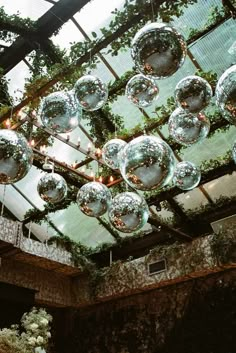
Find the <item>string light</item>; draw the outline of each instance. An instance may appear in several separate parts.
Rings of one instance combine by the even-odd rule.
[[[12,126],[11,125],[10,119],[7,119],[5,123],[5,124],[8,129]]]
[[[77,163],[75,162],[73,162],[72,166],[75,170],[76,168]]]
[[[95,153],[98,159],[99,158],[100,158],[102,154],[102,152],[100,148],[97,148],[96,153]]]
[[[103,181],[103,179],[101,175],[99,178],[99,182],[102,183]]]
[[[114,181],[114,177],[112,176],[110,176],[109,181],[110,183]]]
[[[90,153],[91,151],[91,147],[92,149],[91,143],[88,143],[87,148],[87,152]]]
[[[80,137],[78,137],[77,144],[78,147],[80,147],[81,141]]]
[[[35,146],[35,142],[33,138],[30,142],[30,144],[33,148]]]

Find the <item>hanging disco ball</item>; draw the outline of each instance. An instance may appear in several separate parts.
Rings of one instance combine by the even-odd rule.
[[[32,165],[33,159],[33,154],[32,150],[28,145],[28,143],[24,136],[21,134],[12,130],[6,129],[0,129],[0,184],[11,184],[16,182],[22,179],[29,171]]]
[[[220,78],[217,84],[216,89],[216,103],[220,109],[222,113],[223,117],[231,123],[236,125],[236,65],[234,65],[227,70],[226,70]]]
[[[94,111],[99,109],[106,103],[108,96],[108,89],[106,85],[97,77],[90,75],[86,75],[77,80],[74,87],[75,95],[77,99],[79,104],[84,110],[89,111]]]
[[[73,91],[67,92],[59,91],[61,92],[53,92],[43,99],[40,108],[40,115],[42,122],[44,126],[51,129],[57,133],[68,133],[75,129],[78,125],[80,121],[82,114],[82,109],[78,105],[75,98]]]
[[[236,142],[235,142],[232,149],[232,153],[233,159],[236,165]]]
[[[64,178],[60,175],[56,173],[47,173],[40,178],[37,186],[37,190],[39,195],[45,202],[56,203],[60,202],[61,201],[66,197],[67,193],[67,184]]]
[[[110,191],[104,184],[97,182],[89,182],[81,187],[77,195],[77,202],[79,207],[82,212],[88,216],[93,217],[98,217],[102,215],[106,212],[111,201],[111,195]]]
[[[175,186],[176,186],[182,190],[190,190],[194,188],[199,184],[201,177],[201,173],[199,169],[193,163],[186,161],[184,161],[177,164],[174,173],[173,180],[172,180]]]
[[[168,144],[162,140],[154,136],[141,136],[134,139],[125,146],[119,155],[120,171],[125,181],[131,186],[136,189],[147,191],[159,188],[165,185],[171,180],[174,170],[174,155]]]
[[[189,76],[182,79],[177,85],[175,89],[175,99],[179,107],[189,112],[193,113],[197,113],[206,108],[210,101],[213,93],[210,84],[204,79],[198,76]]]
[[[133,192],[125,192],[115,196],[110,205],[109,210],[108,216],[111,223],[115,228],[121,232],[130,233],[138,230],[143,227],[146,223],[148,219],[149,213],[148,206],[144,198]]]
[[[109,141],[105,144],[103,148],[102,157],[107,166],[113,169],[119,169],[118,153],[122,150],[127,143],[125,141],[116,138]]]
[[[157,85],[153,79],[145,76],[141,74],[139,74],[134,76],[127,82],[125,94],[130,101],[135,105],[141,108],[144,108],[149,106],[158,98],[159,94],[159,89]]]
[[[186,56],[187,46],[183,36],[173,27],[168,24],[162,23],[153,23],[146,25],[137,32],[131,44],[131,56],[139,72],[159,79],[168,77],[175,73],[183,64]]]
[[[210,123],[208,119],[201,111],[197,114],[193,114],[185,111],[179,108],[177,108],[171,115],[168,122],[169,132],[171,136],[174,140],[180,144],[187,146],[198,142],[206,138],[209,132],[210,128]]]

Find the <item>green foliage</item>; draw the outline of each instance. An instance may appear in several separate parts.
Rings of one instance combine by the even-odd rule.
[[[220,264],[228,264],[232,262],[236,263],[236,238],[235,225],[233,222],[232,224],[228,224],[227,227],[223,227],[219,233],[214,235],[212,238],[211,245],[214,256],[219,260]]]

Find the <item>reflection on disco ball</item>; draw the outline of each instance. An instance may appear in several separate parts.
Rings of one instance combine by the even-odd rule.
[[[202,112],[195,114],[189,113],[179,108],[177,108],[170,116],[168,124],[169,128],[169,132],[171,136],[174,140],[180,144],[187,146],[198,142],[206,138],[209,132],[210,128],[210,122]]]
[[[113,139],[109,141],[104,145],[103,150],[102,157],[107,166],[114,169],[119,169],[118,153],[122,150],[127,143],[124,141],[120,139]]]
[[[53,92],[43,99],[41,104],[40,111],[40,115],[42,122],[45,127],[49,128],[58,133],[66,133],[70,132],[75,129],[78,125],[82,115],[82,109],[78,105],[75,98],[73,91],[67,92],[59,91],[61,92]]]
[[[140,190],[152,190],[164,186],[171,180],[174,170],[174,165],[175,165],[173,152],[167,143],[160,139],[154,136],[141,136],[134,139],[126,145],[119,155],[120,171],[125,181],[131,186]]]
[[[32,165],[33,159],[33,154],[32,150],[28,145],[27,141],[23,135],[12,130],[5,129],[1,129],[0,132],[0,184],[11,184],[16,182],[23,178],[28,172]]]
[[[183,161],[183,162],[178,163],[174,172],[173,181],[174,185],[183,190],[190,190],[194,188],[199,184],[201,177],[201,173],[199,169],[192,163],[187,161]]]
[[[228,120],[231,124],[235,124],[236,126],[236,65],[234,65],[227,70],[226,70],[220,78],[217,84],[216,89],[216,103],[220,109],[224,118]]]
[[[82,212],[88,216],[93,217],[98,217],[102,215],[106,212],[111,201],[111,194],[109,189],[104,185],[98,182],[90,182],[82,186],[77,195],[77,202],[79,207]]]
[[[159,94],[159,89],[155,81],[151,78],[145,76],[141,74],[138,74],[131,78],[128,82],[126,86],[126,90],[125,93],[128,99],[135,105],[139,107],[144,108],[149,106],[158,98]]]
[[[94,111],[99,109],[106,103],[108,96],[108,90],[106,85],[97,77],[90,75],[86,75],[82,77],[76,82],[74,87],[75,95],[77,99],[79,104],[84,110],[89,111]]]
[[[46,174],[41,177],[38,183],[37,188],[39,195],[45,202],[56,203],[61,201],[66,197],[67,193],[67,184],[64,178],[60,175],[56,173],[49,173],[51,174]]]
[[[119,194],[113,199],[109,208],[109,219],[112,225],[118,230],[125,233],[130,233],[138,230],[143,227],[146,223],[148,219],[149,213],[148,206],[144,198],[133,192],[125,192],[120,194]]]
[[[232,149],[232,153],[233,159],[236,165],[236,142],[235,142]]]
[[[204,79],[200,77],[196,76],[188,76],[181,80],[177,85],[175,89],[175,99],[179,107],[189,112],[194,113],[199,112],[207,107],[212,97],[212,89],[209,83]]]
[[[175,73],[183,64],[186,56],[187,48],[186,43],[182,35],[174,28],[168,24],[162,23],[152,23],[145,26],[137,32],[131,44],[131,56],[139,72],[159,79],[168,77]]]

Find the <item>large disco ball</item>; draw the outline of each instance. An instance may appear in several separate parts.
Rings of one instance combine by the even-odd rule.
[[[104,145],[102,155],[104,161],[108,167],[115,169],[119,169],[118,153],[121,152],[121,151],[127,143],[125,141],[116,138],[109,141]]]
[[[171,180],[174,170],[174,155],[171,149],[166,142],[154,136],[141,136],[134,139],[126,145],[119,155],[120,171],[125,181],[131,186],[136,189],[149,191],[164,186]]]
[[[37,190],[39,194],[39,195],[45,202],[56,203],[61,201],[66,197],[67,193],[67,184],[64,178],[60,175],[56,173],[47,173],[40,178],[37,186]]]
[[[234,144],[233,143],[232,153],[233,159],[236,165],[236,140]]]
[[[175,169],[174,174],[172,181],[173,181],[174,185],[183,190],[190,190],[194,188],[199,184],[201,177],[201,173],[199,169],[193,163],[186,161],[184,161],[177,164]]]
[[[168,24],[162,23],[152,23],[145,26],[137,32],[131,44],[131,56],[139,72],[145,75],[149,75],[159,79],[168,77],[175,73],[183,64],[186,56],[187,48],[186,43],[182,35],[173,27]]]
[[[179,107],[189,112],[194,113],[199,112],[207,107],[210,101],[213,93],[210,84],[204,79],[198,76],[187,76],[180,81],[177,85],[175,89],[175,99]]]
[[[74,95],[73,91],[67,92],[59,91],[61,92],[54,92],[45,97],[42,101],[40,108],[40,115],[42,122],[44,126],[51,129],[57,133],[66,133],[70,132],[75,129],[78,125],[80,121],[82,114],[82,109],[78,105]]]
[[[125,233],[130,233],[138,230],[143,227],[146,223],[148,219],[149,213],[148,206],[144,198],[133,192],[125,192],[115,196],[110,205],[109,210],[109,219],[112,225],[118,230]]]
[[[159,89],[155,81],[151,78],[145,76],[141,74],[139,74],[134,76],[127,82],[126,89],[125,93],[128,99],[135,105],[141,108],[144,108],[149,106],[158,98],[159,94]]]
[[[220,78],[217,84],[216,89],[216,103],[220,109],[224,118],[226,119],[231,123],[236,125],[236,65],[234,65],[227,70],[226,70]]]
[[[179,108],[177,108],[171,115],[168,122],[169,132],[171,136],[174,140],[180,144],[187,146],[198,142],[206,138],[209,132],[210,128],[210,123],[208,119],[205,115],[201,112],[197,114],[193,114],[185,111]]]
[[[23,178],[28,172],[32,165],[33,159],[33,154],[32,150],[28,145],[28,143],[24,136],[21,134],[12,130],[6,129],[1,129],[0,132],[0,184],[11,184],[16,182]]]
[[[111,201],[111,195],[110,191],[104,184],[97,182],[89,182],[81,187],[77,195],[77,202],[79,207],[82,212],[88,216],[93,217],[98,217],[102,215],[106,212]]]
[[[94,111],[99,109],[106,103],[108,96],[108,89],[106,85],[97,77],[90,75],[86,75],[77,80],[74,87],[75,95],[77,99],[79,104],[84,110],[89,111]]]

